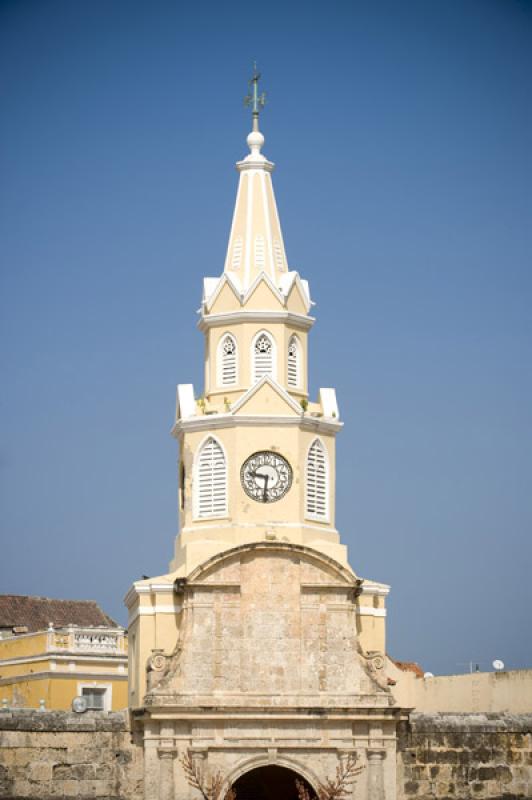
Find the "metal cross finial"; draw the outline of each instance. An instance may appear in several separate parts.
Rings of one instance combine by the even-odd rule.
[[[258,130],[258,119],[260,110],[266,105],[266,95],[263,91],[259,96],[258,89],[258,83],[261,77],[260,73],[258,72],[256,62],[254,62],[253,77],[249,80],[250,92],[244,99],[244,105],[248,107],[252,106],[253,130]]]

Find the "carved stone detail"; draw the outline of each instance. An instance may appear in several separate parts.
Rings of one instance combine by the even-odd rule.
[[[386,662],[384,654],[379,651],[372,651],[364,652],[361,647],[359,651],[366,669],[368,673],[379,687],[388,693],[391,694],[390,688],[385,670],[385,666]]]
[[[147,681],[148,693],[155,689],[160,688],[165,685],[166,681],[178,671],[179,660],[182,650],[182,646],[179,640],[171,654],[164,654],[162,650],[157,648],[152,650],[152,654],[148,659],[146,668],[147,672]]]

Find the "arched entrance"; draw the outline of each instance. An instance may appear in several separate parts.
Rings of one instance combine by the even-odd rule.
[[[307,789],[311,798],[315,797],[315,792],[305,778],[296,772],[288,768],[275,765],[266,765],[250,770],[238,778],[233,784],[233,788],[236,793],[236,800],[298,800],[298,794],[296,786],[296,780],[302,782]]]

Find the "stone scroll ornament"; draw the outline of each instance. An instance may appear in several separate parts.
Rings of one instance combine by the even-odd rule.
[[[236,800],[236,793],[231,787],[222,799],[221,795],[225,780],[224,776],[218,771],[214,773],[208,778],[205,777],[201,768],[195,760],[190,750],[188,750],[180,755],[179,760],[183,769],[187,781],[190,786],[198,790],[202,796],[203,800]]]
[[[389,693],[391,692],[387,676],[385,670],[385,659],[384,654],[379,651],[365,651],[358,645],[359,653],[362,659],[362,662],[367,672],[380,688]]]
[[[166,655],[160,650],[154,650],[148,659],[146,667],[147,675],[147,685],[148,691],[163,687],[169,678],[177,672],[182,649],[182,645],[179,641],[171,654]]]
[[[354,753],[350,753],[345,760],[340,760],[340,764],[337,766],[335,778],[327,778],[322,782],[318,783],[316,795],[313,795],[302,781],[295,780],[299,800],[345,800],[352,795],[353,786],[357,778],[364,769],[364,765],[357,765],[357,755]]]

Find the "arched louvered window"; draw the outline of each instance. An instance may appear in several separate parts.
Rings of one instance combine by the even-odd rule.
[[[289,341],[287,359],[287,378],[288,386],[296,388],[300,386],[300,347],[298,339],[294,334]]]
[[[306,515],[311,518],[324,521],[328,520],[328,508],[329,482],[327,453],[324,446],[318,438],[312,444],[308,452],[306,470]]]
[[[218,384],[222,386],[228,386],[237,384],[237,347],[235,339],[228,333],[220,341],[218,348]]]
[[[253,374],[255,382],[265,375],[274,376],[274,372],[275,350],[272,338],[266,332],[262,332],[255,337],[253,344]]]
[[[227,468],[225,456],[221,446],[214,437],[209,437],[202,445],[196,458],[194,497],[194,509],[196,518],[219,517],[227,514]]]

